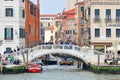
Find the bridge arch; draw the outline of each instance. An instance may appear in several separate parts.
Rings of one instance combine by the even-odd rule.
[[[87,62],[84,58],[85,55],[81,56],[80,57],[79,52],[70,50],[62,50],[58,49],[60,50],[45,50],[41,52],[40,51],[40,50],[37,51],[32,54],[33,55],[29,55],[29,61],[31,61],[36,58],[49,54],[59,54],[57,53],[62,54],[67,54],[75,57],[79,59],[83,62],[86,63]],[[35,53],[36,55],[33,54]]]
[[[28,49],[23,50],[18,52],[23,53],[21,52],[25,53],[26,50],[29,52],[27,52],[28,54],[28,62],[29,62],[36,58],[44,55],[53,53],[56,54],[56,53],[67,54],[74,56],[80,59],[85,63],[87,64],[88,63],[97,64],[98,62],[98,54],[102,54],[104,53],[95,50],[89,49],[91,48],[85,49],[87,48],[82,48],[76,45],[58,45],[54,44],[56,45],[39,45],[35,47]],[[104,55],[101,55],[100,60],[100,61],[103,65],[104,62],[104,58],[105,60]],[[21,55],[20,54],[19,59],[23,61],[23,59]],[[24,57],[27,58],[27,56]]]

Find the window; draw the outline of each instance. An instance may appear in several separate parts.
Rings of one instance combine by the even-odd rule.
[[[40,23],[40,26],[43,27],[43,23]]]
[[[5,28],[4,31],[4,39],[7,40],[13,40],[13,28]]]
[[[80,11],[82,12],[82,17],[84,17],[84,7],[82,7],[84,6],[80,7]]]
[[[81,28],[81,33],[83,36],[84,32],[84,28]]]
[[[25,29],[21,28],[19,30],[19,34],[20,38],[25,38]]]
[[[66,34],[72,34],[72,30],[66,30]]]
[[[80,23],[82,25],[84,25],[84,18],[81,18]]]
[[[100,29],[95,29],[95,37],[100,37]]]
[[[111,29],[106,29],[106,37],[111,37]]]
[[[116,21],[120,21],[120,9],[116,9]]]
[[[35,6],[31,4],[30,5],[30,14],[34,16],[36,16],[36,6]]]
[[[60,21],[56,21],[55,24],[57,27],[62,24],[61,23]]]
[[[80,7],[80,11],[84,11],[84,7],[82,7],[84,6]]]
[[[6,17],[13,17],[13,8],[6,8]]]
[[[34,10],[33,15],[36,16],[36,7],[34,7]]]
[[[50,21],[48,24],[48,27],[50,27]]]
[[[41,31],[41,35],[44,35],[44,29],[41,29],[40,33]]]
[[[30,5],[30,14],[33,15],[33,5]]]
[[[99,21],[100,19],[100,10],[99,9],[95,9],[95,14],[94,12],[95,16],[95,21]]]
[[[88,15],[90,15],[90,8],[88,8]]]
[[[111,9],[106,9],[106,21],[111,21]]]
[[[24,0],[21,1],[24,2]]]
[[[22,10],[22,18],[25,18],[25,10]]]
[[[50,32],[53,33],[53,31]]]
[[[76,32],[77,31],[73,30],[73,34],[76,34]]]
[[[120,29],[116,29],[116,37],[120,37]]]

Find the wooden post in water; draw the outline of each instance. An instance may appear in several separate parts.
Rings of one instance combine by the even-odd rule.
[[[26,63],[26,67],[28,70],[28,51],[27,49],[26,54],[27,62]]]
[[[78,58],[78,63],[77,67],[79,70],[80,64],[80,60]]]
[[[26,67],[25,56],[23,50],[22,53],[20,54],[22,54],[24,66]]]
[[[99,70],[100,62],[100,54],[98,52],[98,68]]]
[[[1,69],[0,70],[2,75],[3,68],[2,64],[2,60],[0,60],[0,67]]]

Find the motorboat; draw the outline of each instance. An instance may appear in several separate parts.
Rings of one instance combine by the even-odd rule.
[[[40,73],[42,70],[42,66],[39,64],[34,63],[30,63],[29,65],[28,63],[28,72],[31,73]]]
[[[57,59],[52,58],[48,60],[46,60],[46,63],[49,65],[56,65],[58,61]]]

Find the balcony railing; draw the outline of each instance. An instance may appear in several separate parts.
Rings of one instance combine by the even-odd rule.
[[[117,34],[116,37],[120,37],[120,34]]]
[[[105,18],[105,21],[108,22],[112,22],[112,19],[110,18]]]
[[[97,17],[95,17],[94,20],[95,23],[100,23],[101,22],[101,18]]]
[[[120,17],[116,17],[115,20],[116,22],[120,22]]]
[[[110,35],[106,35],[107,38],[112,36]]]
[[[80,20],[80,25],[83,26],[84,26],[84,20],[85,20],[83,16]]]

